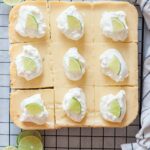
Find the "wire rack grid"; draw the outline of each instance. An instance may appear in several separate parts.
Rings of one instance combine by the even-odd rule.
[[[128,127],[119,129],[120,128],[67,128],[56,130],[46,131],[42,131],[42,135],[44,140],[44,150],[66,150],[68,149],[73,150],[112,150],[114,149],[119,150],[122,143],[133,142],[135,141],[135,135],[139,129],[140,126],[139,115],[136,120]],[[9,81],[9,66],[10,62],[9,57],[9,52],[8,29],[8,20],[9,12],[11,8],[3,3],[2,0],[0,0],[0,149],[8,145],[16,145],[16,139],[17,135],[21,130],[15,126],[11,120],[9,114],[9,96],[10,90]],[[136,6],[138,10],[139,14],[139,22],[138,29],[139,35],[138,39],[139,61],[139,87],[142,87],[142,65],[143,57],[144,33],[144,21],[142,16],[139,10],[140,10],[138,6]],[[140,88],[138,93],[142,93],[142,88]],[[140,94],[139,99],[142,98]]]

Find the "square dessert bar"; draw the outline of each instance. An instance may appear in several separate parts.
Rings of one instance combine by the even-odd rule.
[[[58,2],[49,2],[50,16],[49,14],[50,19],[51,35],[51,40],[54,42],[67,42],[75,44],[76,43],[91,43],[93,39],[94,34],[93,36],[92,21],[92,4],[87,2],[86,3],[80,2],[60,2],[56,1]],[[57,23],[56,21],[58,16],[70,6],[71,6],[74,5],[80,13],[82,15],[85,27],[85,33],[83,37],[78,41],[74,41],[67,38],[61,33],[57,27]]]
[[[54,129],[54,90],[52,89],[43,89],[41,90],[18,90],[11,93],[10,99],[10,103],[11,107],[10,108],[10,112],[11,118],[16,125],[21,128],[25,130],[35,130],[50,129]],[[47,124],[41,125],[37,125],[33,123],[26,122],[26,123],[21,122],[19,118],[21,113],[22,113],[21,110],[20,105],[23,100],[29,97],[34,95],[35,94],[41,94],[41,97],[44,102],[44,104],[49,113],[49,119]]]
[[[58,42],[60,43],[55,43],[51,44],[51,50],[53,58],[53,64],[54,82],[54,87],[63,87],[80,86],[90,86],[94,85],[94,73],[92,61],[93,57],[91,52],[93,51],[92,49],[92,45],[90,44],[78,44],[66,43]],[[63,60],[64,54],[69,50],[67,49],[71,48],[73,47],[77,47],[80,54],[85,58],[86,64],[86,71],[81,80],[77,81],[72,81],[67,78],[64,72],[63,64]]]
[[[97,2],[93,3],[93,22],[94,27],[93,25],[94,42],[111,42],[113,41],[109,38],[105,37],[102,33],[101,29],[100,28],[100,19],[102,15],[105,11],[124,11],[126,14],[126,20],[128,27],[128,38],[123,42],[138,42],[138,14],[136,9],[135,6],[131,5],[130,3],[124,2],[110,2],[112,1],[107,2],[103,1],[104,2]]]
[[[22,89],[37,88],[41,88],[52,87],[53,85],[53,80],[52,65],[52,61],[49,43],[47,42],[35,42],[31,43],[23,43],[15,44],[11,45],[10,52],[10,59],[11,61],[10,70],[11,88],[14,89]],[[32,80],[28,81],[22,77],[17,76],[16,67],[15,62],[16,56],[22,52],[22,48],[24,45],[28,45],[29,44],[33,46],[33,47],[37,48],[42,58],[43,62],[43,70],[42,74],[38,77]]]
[[[79,123],[73,121],[69,118],[66,115],[62,107],[63,98],[70,88],[63,88],[65,87],[60,88],[56,88],[54,89],[55,97],[55,112],[56,124],[56,128],[67,127],[90,127],[94,126],[94,113],[95,115],[94,110],[94,88],[92,87],[88,87],[89,86],[85,87],[81,87],[83,90],[86,96],[87,99],[86,103],[87,101],[87,112],[85,118]]]
[[[49,15],[48,5],[47,2],[41,1],[36,2],[28,1],[26,2],[24,2],[18,5],[13,8],[12,9],[9,16],[9,23],[10,21],[9,28],[9,39],[10,43],[15,43],[32,42],[38,41],[40,42],[42,40],[46,40],[50,38],[50,34],[49,19],[48,15]],[[42,13],[44,18],[44,22],[46,23],[47,27],[46,35],[44,37],[40,38],[35,38],[23,37],[18,34],[15,30],[15,26],[18,18],[19,12],[19,10],[21,6],[25,6],[26,5],[31,6],[35,6],[39,8]]]
[[[94,80],[94,85],[98,86],[109,85],[107,86],[116,85],[133,86],[138,86],[138,51],[137,44],[135,43],[96,43],[97,44],[94,44],[92,52],[91,50],[92,56],[94,56],[92,60],[94,61],[93,70],[93,74],[95,75]],[[107,50],[112,48],[117,49],[120,53],[124,59],[127,65],[128,71],[128,77],[124,79],[126,80],[120,82],[116,82],[109,77],[105,75],[102,73],[102,69],[100,66],[100,55]]]
[[[117,87],[111,86],[113,87],[108,86],[106,87],[95,87],[95,118],[94,127],[124,127],[129,125],[134,120],[138,113],[138,88],[136,87]],[[101,115],[100,112],[100,101],[101,97],[110,94],[116,94],[121,90],[125,90],[126,94],[126,114],[122,122],[120,123],[112,123],[104,120]]]

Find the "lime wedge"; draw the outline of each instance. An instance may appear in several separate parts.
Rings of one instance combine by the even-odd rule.
[[[69,71],[73,73],[80,73],[82,70],[80,62],[76,59],[72,57],[70,57],[69,64]]]
[[[75,98],[73,97],[69,102],[69,107],[68,108],[70,112],[74,113],[79,115],[81,112],[81,105],[79,101]]]
[[[68,14],[67,19],[68,25],[70,30],[81,30],[82,28],[80,20],[73,16],[69,15]]]
[[[2,149],[3,150],[17,150],[17,148],[13,146],[9,146]]]
[[[27,17],[26,24],[26,28],[32,31],[37,31],[38,29],[38,24],[35,17],[34,16],[29,14]]]
[[[27,110],[29,113],[29,114],[33,115],[37,115],[43,111],[43,108],[40,104],[36,103],[31,103],[25,106]]]
[[[13,6],[21,2],[23,0],[3,0],[4,3],[10,6]]]
[[[112,19],[112,23],[114,32],[119,32],[125,29],[125,27],[123,23],[118,19],[120,18],[115,17],[113,18]]]
[[[34,60],[28,57],[23,57],[23,61],[22,59],[24,68],[26,71],[32,71],[33,72],[36,68],[36,64]]]
[[[34,136],[27,136],[23,138],[20,140],[20,142],[18,146],[18,150],[43,150],[43,145],[40,139]]]
[[[42,142],[42,139],[41,134],[37,131],[23,131],[18,135],[17,140],[17,144],[18,146],[20,142],[22,138],[23,138],[27,136],[35,136],[41,140]]]
[[[118,74],[119,74],[121,69],[121,65],[119,59],[115,56],[113,56],[109,63],[109,67],[112,71],[113,73]]]
[[[108,111],[112,114],[118,118],[121,114],[121,109],[118,101],[117,100],[113,100],[109,105]]]

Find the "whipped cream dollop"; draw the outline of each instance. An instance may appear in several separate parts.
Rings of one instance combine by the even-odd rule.
[[[86,101],[86,97],[82,89],[80,88],[73,88],[71,89],[70,89],[64,97],[63,104],[63,109],[69,118],[70,118],[74,121],[79,122],[85,117],[87,110]],[[79,103],[80,101],[81,109],[81,113],[78,115],[69,111],[68,106],[69,108],[69,102],[72,98],[76,98],[78,101]]]
[[[36,94],[32,96],[25,99],[21,102],[21,107],[20,105],[22,112],[22,113],[20,117],[20,121],[25,122],[30,122],[40,125],[44,124],[48,122],[48,112],[45,106],[44,105],[43,100],[42,102],[41,94]],[[42,106],[43,107],[43,111],[40,113],[36,115],[31,115],[26,108],[27,105],[32,103],[36,103]]]
[[[41,75],[42,73],[42,69],[43,71],[42,66],[43,68],[42,61],[41,57],[37,49],[34,47],[30,45],[24,45],[22,49],[22,52],[16,57],[15,62],[17,71],[17,75],[23,77],[27,80],[31,80]],[[25,68],[23,62],[24,57],[30,58],[30,59],[34,61],[34,63],[35,67],[33,71],[29,70],[25,70]],[[33,64],[29,64],[27,65],[32,65]],[[29,67],[31,66],[27,66]]]
[[[83,36],[84,32],[84,22],[82,16],[78,11],[76,7],[72,5],[72,6],[69,7],[58,16],[56,22],[57,20],[57,26],[60,31],[68,38],[74,40],[78,40]],[[72,16],[76,18],[80,21],[81,29],[75,29],[73,30],[69,29],[69,27],[67,19],[68,16]]]
[[[102,33],[107,37],[111,38],[115,41],[124,41],[128,36],[128,27],[126,23],[126,15],[124,11],[115,11],[113,12],[104,12],[102,15],[102,17],[100,21],[100,28],[102,29]],[[122,30],[118,30],[114,31],[113,23],[112,19],[113,20],[114,17],[118,23],[122,25],[120,26],[123,26],[123,29]]]
[[[35,38],[39,38],[43,37],[46,33],[46,29],[47,27],[45,21],[44,23],[44,18],[42,12],[35,6],[29,6],[25,5],[27,6],[21,6],[19,10],[19,13],[16,25],[15,24],[15,28],[16,32],[20,34],[21,36],[26,37]],[[28,15],[32,15],[34,18],[37,24],[37,30],[32,30],[27,28],[26,25]]]
[[[122,81],[127,77],[128,77],[128,69],[125,61],[121,54],[116,49],[110,48],[112,49],[109,49],[102,53],[100,57],[100,63],[102,70],[103,73],[113,79],[113,80],[117,82]],[[118,68],[120,68],[118,73],[113,72],[112,68],[110,68],[110,64],[112,59],[114,57],[114,55],[120,65],[120,67]],[[116,67],[115,65],[118,65],[116,64],[112,64],[115,66],[112,67]]]
[[[126,113],[126,94],[124,90],[120,90],[116,95],[110,94],[102,97],[100,101],[100,112],[103,118],[108,121],[115,122],[121,122],[123,119]],[[117,100],[120,106],[121,112],[119,117],[114,116],[111,112],[110,113],[108,109],[109,109],[110,102],[111,103],[115,100]]]
[[[73,81],[76,81],[81,79],[85,72],[86,65],[85,64],[85,60],[79,53],[77,48],[75,47],[70,48],[66,53],[65,53],[63,61],[64,70],[65,74],[67,77],[69,79]],[[79,62],[80,66],[80,71],[76,72],[71,72],[69,69],[70,62],[70,58],[73,58]]]

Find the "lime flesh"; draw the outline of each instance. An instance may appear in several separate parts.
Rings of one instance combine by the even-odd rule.
[[[81,30],[82,28],[80,20],[73,16],[69,15],[68,14],[67,19],[68,25],[70,30]]]
[[[81,104],[80,103],[77,99],[73,97],[69,102],[69,111],[78,115],[81,113]]]
[[[27,136],[35,136],[41,140],[42,142],[42,139],[41,134],[37,131],[23,131],[18,135],[17,140],[17,146],[19,144],[21,139]]]
[[[39,104],[35,103],[31,103],[25,106],[27,110],[29,113],[29,114],[33,115],[37,115],[41,113],[43,111],[43,107]]]
[[[9,146],[2,149],[3,150],[17,150],[17,148],[13,146]]]
[[[112,71],[113,73],[118,74],[119,74],[121,69],[121,65],[119,59],[115,56],[113,56],[109,63],[109,67]]]
[[[115,17],[113,18],[112,19],[112,23],[114,32],[119,32],[125,29],[125,27],[123,23],[116,17]]]
[[[69,71],[73,73],[80,73],[82,71],[80,63],[78,60],[72,57],[70,57],[69,64]]]
[[[10,6],[13,6],[21,2],[23,0],[3,0],[4,3]]]
[[[23,138],[22,138],[19,143],[18,148],[18,150],[43,150],[43,145],[40,139],[35,136],[27,136]]]
[[[36,71],[36,64],[34,60],[28,57],[23,57],[23,61],[22,59],[23,63],[23,64],[25,71],[32,71],[32,73],[35,69]]]
[[[109,105],[109,107],[108,111],[113,115],[118,118],[120,117],[121,113],[121,109],[118,101],[117,100],[113,100]]]
[[[26,28],[32,31],[37,31],[38,29],[38,24],[35,17],[32,15],[28,15],[27,17],[26,24]]]

